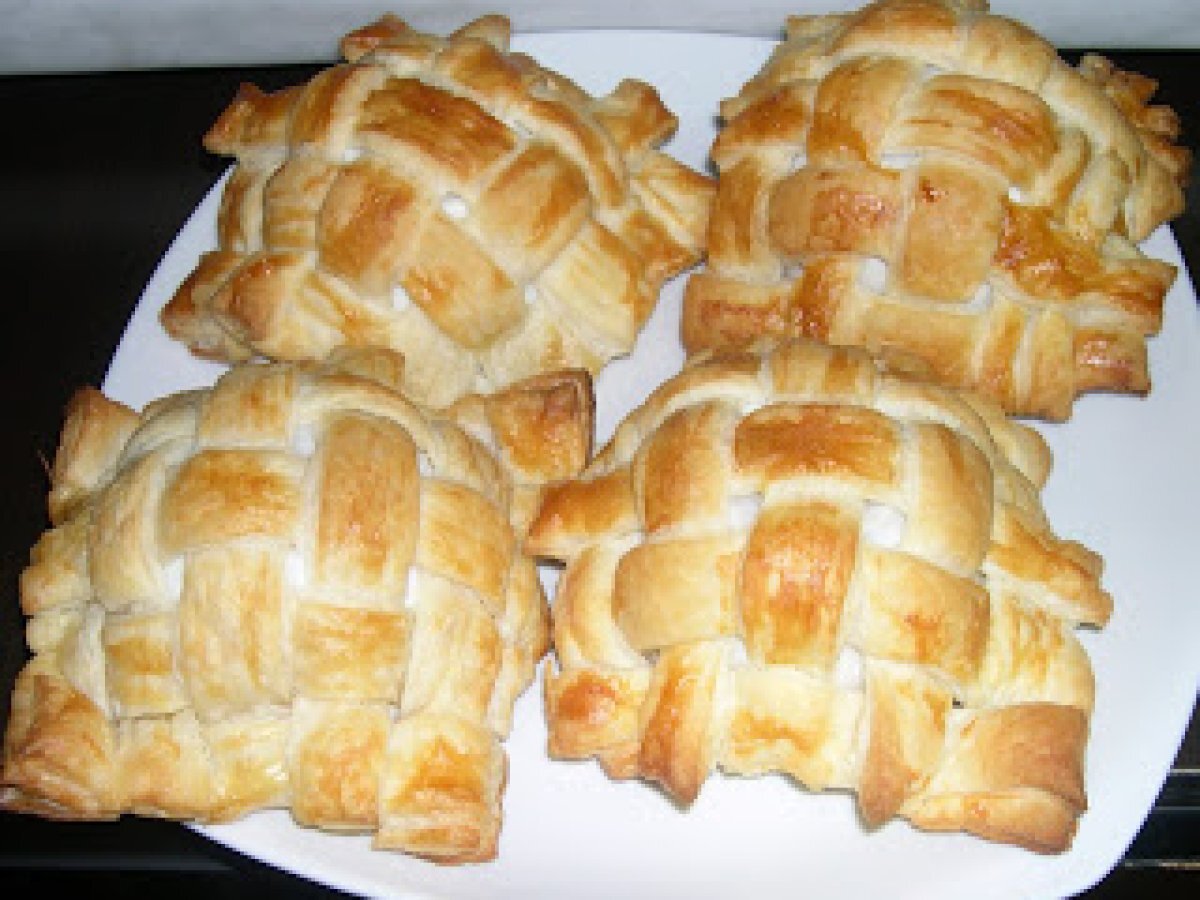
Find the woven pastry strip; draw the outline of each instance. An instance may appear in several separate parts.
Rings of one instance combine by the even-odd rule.
[[[164,397],[139,414],[91,389],[80,390],[69,407],[52,474],[51,527],[34,547],[20,583],[32,658],[17,678],[4,745],[0,807],[63,819],[104,819],[127,813],[206,821],[230,820],[262,808],[287,808],[299,824],[336,831],[371,832],[374,845],[458,863],[495,856],[507,764],[501,741],[508,733],[514,699],[528,685],[547,642],[548,615],[534,563],[518,552],[521,526],[510,522],[513,493],[579,471],[590,449],[591,391],[584,373],[541,376],[488,398],[470,397],[448,414],[430,414],[396,391],[401,366],[388,350],[339,354],[323,364],[245,364],[233,367],[211,388]]]
[[[342,40],[346,63],[327,68],[307,83],[269,95],[245,85],[204,138],[207,149],[237,159],[221,200],[217,249],[206,254],[160,315],[167,332],[201,355],[229,361],[247,358],[313,359],[342,344],[396,348],[408,359],[406,388],[416,399],[439,407],[472,390],[490,390],[542,371],[581,366],[594,374],[610,359],[630,350],[665,281],[699,260],[713,189],[710,182],[657,150],[678,123],[649,85],[625,79],[607,97],[593,98],[566,79],[509,50],[509,21],[497,15],[480,18],[445,39],[416,32],[389,15]]]
[[[883,369],[866,351],[796,340],[754,353],[701,354],[629,416],[581,477],[548,488],[526,543],[532,553],[566,562],[552,606],[555,664],[544,670],[550,754],[558,758],[596,757],[611,776],[649,778],[687,805],[714,769],[744,775],[783,771],[811,790],[852,789],[868,826],[900,816],[925,829],[960,830],[1046,852],[1066,849],[1086,803],[1082,773],[1094,690],[1092,668],[1073,626],[1101,626],[1110,616],[1111,599],[1099,583],[1103,563],[1096,554],[1051,532],[1038,496],[1051,460],[1038,433],[1007,419],[991,402]]]
[[[710,152],[720,174],[708,237],[708,267],[688,280],[682,334],[688,350],[741,346],[761,335],[814,337],[828,342],[910,352],[923,359],[941,382],[983,391],[1009,412],[1058,420],[1068,418],[1077,395],[1095,390],[1143,393],[1150,387],[1145,338],[1161,329],[1163,297],[1175,278],[1174,266],[1145,256],[1136,245],[1182,210],[1189,153],[1174,143],[1179,123],[1170,108],[1148,105],[1157,85],[1091,54],[1073,69],[1046,42],[1019,23],[987,13],[986,2],[946,0],[881,0],[851,14],[790,18],[785,37],[756,76],[720,107],[724,125]]]

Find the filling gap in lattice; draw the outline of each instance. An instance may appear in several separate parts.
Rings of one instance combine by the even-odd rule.
[[[880,155],[879,162],[880,167],[887,170],[904,171],[913,167],[920,161],[921,155],[914,151],[886,151]]]
[[[860,689],[864,683],[862,657],[859,651],[847,645],[843,645],[840,650],[833,669],[833,680],[835,684],[842,688],[851,690]]]
[[[729,525],[732,530],[739,532],[748,532],[753,526],[757,519],[763,503],[762,495],[758,493],[752,493],[747,495],[738,495],[730,497],[729,506]]]
[[[861,526],[861,535],[865,543],[885,549],[896,549],[902,544],[907,525],[907,518],[903,511],[893,505],[867,500],[864,505]]]
[[[295,549],[291,549],[285,555],[283,564],[284,584],[292,588],[303,588],[308,582],[308,577],[304,557],[302,553]]]
[[[469,213],[469,206],[466,200],[460,195],[450,192],[443,196],[441,202],[441,210],[450,218],[457,221],[465,219]]]
[[[888,274],[888,266],[883,260],[877,257],[865,257],[858,269],[858,282],[865,288],[876,293],[883,293],[886,289]]]
[[[397,284],[393,287],[391,298],[393,308],[397,311],[402,311],[408,309],[412,304],[411,298],[402,285]]]

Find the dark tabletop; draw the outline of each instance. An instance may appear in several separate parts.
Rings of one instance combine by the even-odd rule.
[[[0,277],[4,378],[9,399],[3,404],[5,492],[0,513],[0,721],[6,721],[11,684],[25,657],[23,623],[16,600],[18,577],[33,543],[46,525],[46,466],[53,457],[65,403],[77,385],[100,385],[125,325],[157,263],[188,216],[224,170],[224,161],[205,154],[199,138],[244,80],[268,89],[296,83],[311,75],[316,65],[0,78],[0,203]],[[7,896],[58,887],[143,896],[333,896],[332,892],[240,857],[178,824],[128,817],[114,824],[55,824],[30,817],[0,814],[0,890]],[[1088,897],[1200,897],[1200,729],[1195,718],[1175,766],[1153,810],[1126,856]],[[1200,51],[1108,54],[1120,65],[1160,79],[1160,98],[1182,114],[1185,141],[1198,153],[1200,137]],[[1189,212],[1172,225],[1194,279],[1200,274],[1200,180],[1189,188]]]

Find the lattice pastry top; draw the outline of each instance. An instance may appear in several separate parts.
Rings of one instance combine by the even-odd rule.
[[[528,685],[548,640],[548,614],[534,563],[519,552],[520,530],[508,518],[515,487],[572,475],[585,463],[590,444],[591,394],[585,374],[544,375],[488,398],[469,397],[449,415],[428,413],[394,389],[401,371],[391,351],[362,351],[319,364],[245,363],[228,370],[211,389],[180,393],[152,402],[141,414],[86,388],[70,404],[52,472],[51,527],[35,545],[19,585],[32,657],[17,679],[4,745],[0,807],[63,819],[104,819],[127,813],[220,822],[265,807],[286,807],[303,826],[374,833],[374,845],[454,862],[492,858],[495,852],[507,764],[501,741],[508,731],[514,698]]]
[[[907,350],[922,357],[946,384],[975,387],[1013,413],[1064,420],[1078,394],[1096,389],[1140,393],[1149,389],[1145,339],[1161,327],[1163,297],[1175,278],[1174,266],[1146,257],[1135,245],[1182,209],[1189,154],[1174,143],[1179,123],[1170,108],[1148,105],[1156,83],[1089,55],[1074,69],[1025,26],[988,12],[984,0],[881,0],[851,14],[795,17],[761,71],[720,108],[724,124],[710,153],[721,174],[709,228],[708,270],[689,279],[684,306],[683,337],[688,350],[742,345],[759,334],[814,337],[831,342]]]
[[[900,815],[923,829],[968,831],[1047,852],[1066,848],[1085,805],[1083,769],[1094,690],[1091,664],[1072,626],[1104,624],[1112,602],[1100,584],[1102,560],[1083,546],[1053,535],[1039,499],[1050,461],[1043,439],[986,401],[882,368],[863,350],[797,340],[755,353],[701,354],[629,417],[581,477],[548,487],[526,544],[531,553],[566,561],[551,608],[556,665],[544,670],[550,753],[557,758],[597,757],[611,776],[652,778],[682,803],[690,803],[714,768],[742,775],[785,772],[810,789],[852,789],[869,826]]]
[[[205,147],[238,160],[221,197],[217,250],[206,254],[160,315],[164,327],[199,355],[230,361],[257,355],[281,359],[321,358],[335,345],[374,345],[395,348],[407,357],[406,388],[414,398],[439,407],[472,390],[490,390],[539,372],[579,366],[595,374],[609,359],[629,351],[656,302],[662,283],[699,259],[713,190],[711,181],[657,150],[678,124],[650,85],[625,79],[606,97],[596,98],[509,47],[509,20],[493,15],[478,19],[445,39],[421,34],[391,15],[347,36],[341,44],[347,62],[325,69],[308,83],[269,95],[245,85],[206,135]]]

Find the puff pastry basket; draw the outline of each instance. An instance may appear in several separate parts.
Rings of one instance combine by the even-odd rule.
[[[217,823],[263,808],[287,808],[299,824],[328,830],[371,833],[374,847],[401,850],[443,862],[483,861],[495,855],[507,767],[502,741],[509,731],[514,699],[529,683],[548,640],[546,603],[534,563],[520,553],[522,495],[580,470],[591,448],[592,406],[589,378],[581,371],[543,375],[487,397],[471,396],[437,414],[409,401],[398,389],[402,364],[393,352],[342,352],[319,364],[239,363],[210,388],[165,396],[138,413],[88,388],[77,393],[68,410],[52,473],[49,501],[52,525],[33,548],[20,588],[32,658],[17,678],[4,745],[0,807],[64,819],[105,819],[128,813]]]
[[[205,255],[160,314],[167,331],[200,355],[227,361],[246,358],[314,359],[341,345],[389,346],[407,357],[406,392],[421,402],[441,406],[472,390],[493,389],[539,372],[577,366],[596,374],[611,358],[630,351],[666,280],[700,259],[713,188],[711,182],[658,150],[678,122],[648,84],[625,79],[607,96],[594,99],[570,81],[509,48],[509,20],[496,14],[478,19],[444,39],[417,32],[392,15],[349,35],[341,43],[346,62],[324,70],[307,83],[269,95],[247,84],[207,132],[205,147],[237,160],[221,197],[217,249]]]
[[[1182,211],[1190,157],[1176,142],[1179,120],[1169,107],[1150,105],[1156,83],[1090,55],[1070,67],[1047,42],[1019,22],[989,13],[987,3],[973,0],[880,0],[852,13],[791,17],[785,38],[737,95],[720,103],[723,126],[710,152],[720,174],[708,237],[708,266],[687,283],[682,336],[688,350],[742,346],[761,335],[798,336],[915,354],[946,384],[982,391],[1012,414],[1063,421],[1079,395],[1092,390],[1144,393],[1150,386],[1145,339],[1161,329],[1163,297],[1175,278],[1174,266],[1147,256],[1137,247],[1154,229]]]
[[[1104,625],[1113,605],[1100,583],[1103,562],[1094,552],[1054,534],[1038,498],[1051,461],[1038,433],[1005,417],[993,403],[893,369],[863,350],[798,340],[739,352],[701,354],[628,417],[581,477],[548,487],[527,539],[532,553],[565,562],[552,603],[554,662],[546,665],[544,688],[551,756],[564,759],[596,758],[614,778],[649,778],[682,804],[691,804],[714,769],[741,776],[784,772],[809,790],[853,790],[865,823],[874,827],[898,815],[925,830],[959,830],[1049,853],[1068,848],[1086,801],[1084,766],[1094,689],[1092,667],[1074,627]]]

